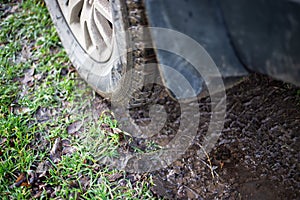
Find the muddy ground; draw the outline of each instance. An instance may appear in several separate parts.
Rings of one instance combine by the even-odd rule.
[[[201,113],[201,118],[197,137],[184,156],[165,169],[151,173],[155,184],[151,189],[156,195],[169,199],[246,199],[257,200],[296,199],[300,199],[300,174],[299,153],[300,143],[299,139],[300,127],[300,89],[292,85],[278,81],[262,75],[254,74],[246,78],[242,82],[226,91],[227,97],[227,113],[224,128],[215,148],[208,155],[209,159],[198,156],[203,138],[206,133],[210,116],[210,98],[203,98],[199,100],[199,109]],[[174,137],[178,128],[179,104],[167,96],[166,91],[161,91],[160,97],[154,101],[161,105],[166,105],[165,109],[171,114],[160,133],[153,138],[159,145],[164,145]],[[132,112],[133,118],[147,118],[147,114],[138,109]],[[98,102],[93,109],[99,114],[105,103],[98,95]],[[143,142],[138,140],[128,145],[144,149]],[[141,115],[139,117],[135,116],[136,112]]]
[[[227,91],[227,114],[223,131],[217,145],[209,155],[209,159],[197,157],[197,151],[201,150],[198,144],[201,144],[203,133],[207,128],[208,117],[202,117],[198,136],[195,142],[182,158],[174,163],[166,169],[153,173],[156,186],[152,188],[153,192],[170,199],[283,199],[300,199],[300,193],[299,158],[300,106],[299,89],[289,84],[274,80],[264,76],[255,74],[247,78],[241,83]],[[209,98],[200,100],[200,111],[205,116],[205,111],[209,115]]]

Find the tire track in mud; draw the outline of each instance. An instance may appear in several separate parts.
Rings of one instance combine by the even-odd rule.
[[[227,91],[227,116],[222,134],[216,147],[208,154],[208,158],[204,159],[198,156],[196,152],[201,151],[200,145],[210,117],[210,105],[209,98],[200,100],[201,119],[198,137],[183,157],[167,168],[153,173],[155,186],[151,189],[156,193],[170,199],[240,199],[297,199],[299,195],[299,146],[300,118],[300,99],[297,95],[298,88],[288,84],[273,80],[267,77],[254,74],[238,85]]]

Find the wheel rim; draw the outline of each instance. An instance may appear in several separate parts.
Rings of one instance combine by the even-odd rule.
[[[109,60],[112,54],[114,46],[113,35],[113,24],[111,4],[109,0],[58,0],[59,5],[66,20],[73,34],[78,42],[88,55],[92,57],[96,61],[101,62],[105,62]]]

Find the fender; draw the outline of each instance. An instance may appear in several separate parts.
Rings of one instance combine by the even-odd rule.
[[[227,86],[231,84],[242,77],[246,76],[251,72],[259,72],[273,77],[277,79],[295,84],[300,86],[300,5],[298,1],[275,0],[266,1],[262,0],[224,0],[220,1],[216,0],[144,0],[145,10],[150,26],[167,28],[178,31],[187,35],[197,41],[209,54],[216,64]],[[171,53],[160,50],[156,50],[158,62],[161,64],[169,66],[180,72],[188,81],[198,94],[202,93],[204,86],[204,82],[200,74],[195,73],[192,66],[182,58]],[[163,81],[169,89],[175,81],[173,81],[171,76],[160,68]],[[155,46],[155,36],[152,36]]]

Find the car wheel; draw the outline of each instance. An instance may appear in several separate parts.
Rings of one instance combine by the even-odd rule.
[[[109,0],[46,0],[47,7],[61,39],[61,41],[70,59],[82,78],[86,80],[98,93],[105,97],[119,97],[126,96],[131,88],[136,88],[135,85],[143,85],[143,82],[156,77],[157,73],[157,67],[153,65],[145,67],[146,63],[151,62],[155,63],[155,55],[153,49],[144,49],[142,44],[145,40],[150,41],[150,34],[145,32],[141,27],[147,26],[147,21],[144,14],[144,9],[142,1]],[[136,69],[137,73],[130,74],[131,69]],[[132,77],[124,79],[125,74],[127,77],[129,73]]]

